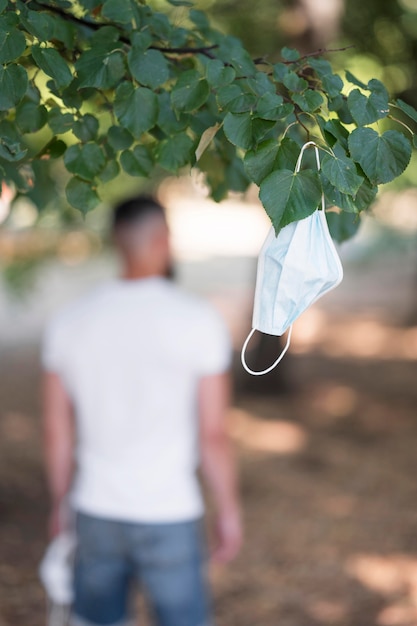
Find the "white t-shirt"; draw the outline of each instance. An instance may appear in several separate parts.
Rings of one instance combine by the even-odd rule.
[[[42,361],[45,369],[59,374],[74,404],[77,424],[76,474],[72,491],[72,502],[75,509],[92,515],[129,521],[156,522],[182,521],[200,516],[204,510],[196,472],[199,460],[197,442],[198,420],[196,398],[197,385],[200,377],[226,372],[230,364],[230,339],[219,316],[208,304],[183,292],[168,280],[158,277],[138,280],[117,280],[101,287],[68,308],[51,321],[44,338]]]

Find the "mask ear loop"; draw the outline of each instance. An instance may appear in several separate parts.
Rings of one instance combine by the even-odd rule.
[[[257,328],[252,328],[242,347],[241,354],[241,363],[245,370],[251,375],[258,376],[266,374],[270,372],[280,363],[290,346],[292,331],[292,325],[289,327],[286,344],[282,351],[274,363],[263,371],[254,371],[246,364],[246,353],[247,347]],[[319,171],[321,166],[319,152],[316,142],[310,141],[303,145],[296,163],[295,172],[297,173],[300,171],[302,159],[304,152],[309,146],[314,146],[317,168]],[[324,194],[322,194],[322,204],[323,214],[324,216],[325,205]]]
[[[247,365],[246,360],[246,353],[247,347],[256,330],[255,328],[252,329],[246,339],[241,352],[241,361],[244,368],[248,373],[257,376],[263,375],[268,373],[272,371],[281,361],[288,350],[290,346],[292,330],[292,325],[289,327],[286,344],[282,351],[274,363],[265,370],[257,371],[253,370]]]

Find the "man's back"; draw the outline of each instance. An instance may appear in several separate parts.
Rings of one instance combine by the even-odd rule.
[[[72,399],[76,413],[78,438],[77,457],[78,470],[73,491],[73,501],[76,509],[91,514],[133,521],[176,521],[198,517],[202,512],[202,504],[195,473],[198,461],[197,444],[196,390],[199,378],[227,370],[229,363],[229,340],[220,319],[208,305],[184,293],[168,280],[158,277],[137,280],[118,280],[100,288],[63,312],[51,325],[45,341],[44,362],[46,367],[59,373]]]
[[[168,226],[162,208],[154,199],[142,196],[120,203],[113,213],[112,236],[122,264],[122,278],[102,287],[59,315],[48,328],[44,343],[43,412],[46,470],[51,497],[50,530],[52,536],[64,531],[70,523],[64,505],[70,493],[75,514],[77,546],[74,559],[72,625],[119,626],[130,621],[129,594],[135,579],[144,587],[158,626],[199,626],[212,623],[205,567],[205,544],[201,524],[203,508],[196,472],[198,463],[213,498],[216,513],[214,558],[229,560],[237,554],[242,535],[235,469],[225,422],[230,390],[228,371],[230,355],[229,338],[220,319],[208,305],[184,293],[166,278],[172,265]]]

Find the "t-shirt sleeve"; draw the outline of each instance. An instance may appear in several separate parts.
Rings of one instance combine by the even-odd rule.
[[[219,374],[226,372],[231,367],[232,353],[232,349],[230,335],[222,318],[214,309],[208,308],[202,316],[202,322],[200,326],[198,358],[199,362],[198,367],[200,376],[207,376]]]

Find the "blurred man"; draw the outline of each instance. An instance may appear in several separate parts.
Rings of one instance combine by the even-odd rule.
[[[229,396],[230,349],[228,336],[218,315],[205,303],[183,292],[168,279],[171,263],[168,228],[162,207],[151,198],[141,197],[120,204],[114,212],[113,237],[122,262],[122,277],[99,288],[57,316],[47,330],[43,347],[45,452],[52,507],[50,522],[51,537],[62,531],[66,523],[63,505],[68,495],[76,515],[77,546],[74,571],[74,596],[72,624],[79,626],[109,625],[122,626],[130,621],[129,594],[132,581],[139,581],[149,600],[158,626],[208,626],[212,624],[205,575],[205,551],[201,525],[203,504],[196,472],[199,463],[217,509],[215,558],[225,561],[234,558],[241,544],[241,527],[234,469],[224,422]]]

